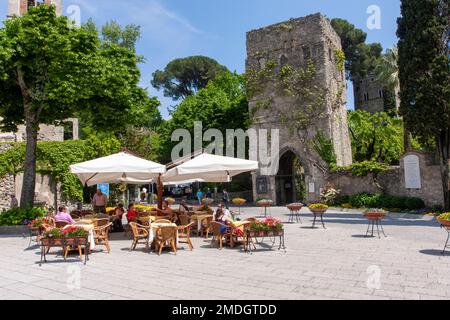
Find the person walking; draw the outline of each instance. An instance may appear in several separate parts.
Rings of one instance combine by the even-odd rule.
[[[202,205],[203,193],[200,188],[197,193],[197,198],[199,202],[199,205]]]
[[[108,197],[99,189],[97,189],[97,191],[95,195],[93,196],[92,203],[93,209],[95,213],[102,213],[106,214],[106,207],[108,203]]]
[[[229,206],[228,204],[230,200],[229,194],[228,193],[226,189],[225,190],[224,188],[223,193],[222,199],[224,204],[227,210],[228,208],[229,210]]]

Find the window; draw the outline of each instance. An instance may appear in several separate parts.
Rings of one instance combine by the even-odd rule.
[[[379,97],[382,98],[383,98],[383,90],[379,90]]]

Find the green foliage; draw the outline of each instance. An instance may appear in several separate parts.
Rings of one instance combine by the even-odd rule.
[[[173,60],[166,66],[164,70],[158,70],[153,73],[152,85],[159,90],[163,88],[164,96],[170,97],[175,101],[192,95],[199,91],[200,89],[205,88],[209,81],[213,80],[220,74],[224,72],[228,72],[227,68],[221,65],[213,59],[203,56],[191,56],[193,57],[182,58]]]
[[[349,112],[349,127],[352,143],[353,157],[356,162],[373,161],[377,161],[389,164],[398,164],[400,156],[403,151],[403,121],[398,118],[391,117],[385,112],[373,114],[365,111],[358,110]]]
[[[342,50],[338,49],[335,49],[334,52],[335,59],[337,67],[339,71],[344,71],[345,65],[345,61],[346,59],[345,54]]]
[[[223,73],[196,94],[188,97],[182,102],[172,114],[172,118],[164,123],[158,132],[160,140],[157,144],[161,156],[159,161],[169,161],[172,148],[176,144],[171,141],[172,132],[177,129],[188,129],[193,135],[194,121],[202,121],[204,130],[212,128],[220,130],[225,135],[227,129],[241,129],[246,130],[248,126],[248,104],[246,98],[244,86],[244,80],[242,76],[234,73]]]
[[[113,137],[103,136],[91,136],[86,140],[59,142],[39,142],[37,148],[37,156],[38,172],[50,173],[55,180],[61,182],[61,191],[64,197],[71,200],[81,200],[83,187],[76,176],[70,173],[69,168],[70,165],[109,155],[120,151],[120,142]],[[0,153],[0,178],[8,173],[15,174],[22,172],[25,155],[25,148],[24,144],[18,144],[13,148]]]
[[[319,131],[316,135],[316,137],[311,141],[313,148],[328,165],[335,165],[337,160],[332,140],[325,137],[323,133]]]
[[[450,1],[434,0],[425,1],[413,0],[407,1],[403,0],[401,6],[402,17],[398,19],[398,29],[397,34],[399,38],[398,48],[399,52],[399,65],[401,92],[401,100],[400,111],[406,121],[407,129],[424,143],[435,140],[440,160],[445,207],[450,209],[450,192],[448,188],[450,177],[448,162],[450,158],[450,27]]]
[[[26,124],[27,138],[26,165],[24,169],[24,184],[22,190],[21,206],[32,205],[34,195],[37,131],[40,124],[55,124],[79,114],[88,119],[93,128],[108,128],[113,124],[126,123],[139,97],[140,72],[137,66],[140,59],[135,52],[114,43],[100,43],[97,32],[88,28],[76,28],[65,16],[57,17],[54,6],[43,6],[32,7],[21,17],[7,20],[0,32],[0,114],[1,119],[0,128],[9,131],[16,131],[18,125]]]
[[[355,162],[351,165],[346,167],[342,167],[332,166],[332,171],[335,172],[350,171],[353,175],[358,176],[367,176],[368,174],[372,174],[377,175],[387,170],[389,166],[386,164],[381,163],[372,161],[365,161],[363,162]]]
[[[361,193],[350,197],[349,202],[353,207],[358,208],[384,208],[388,209],[411,210],[416,210],[425,208],[425,204],[423,200],[419,198],[409,197],[401,197],[384,195],[380,194]]]
[[[30,222],[38,218],[42,218],[46,215],[46,211],[41,208],[36,208],[26,209],[16,208],[0,213],[0,226],[13,226],[26,225]]]
[[[362,30],[357,28],[346,20],[337,18],[331,20],[331,24],[340,37],[342,43],[342,47],[346,58],[345,67],[348,79],[353,80],[365,77],[370,72],[374,70],[377,60],[381,55],[382,47],[379,43],[367,44],[366,43],[367,34]]]

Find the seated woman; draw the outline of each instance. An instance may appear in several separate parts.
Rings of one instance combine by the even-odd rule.
[[[176,221],[174,221],[176,217],[168,202],[168,201],[164,200],[162,205],[162,209],[156,208],[155,209],[159,214],[160,215],[169,217],[169,220],[173,220],[174,223]]]
[[[71,216],[67,212],[67,207],[63,206],[60,206],[58,210],[58,214],[55,217],[55,221],[58,222],[66,222],[71,225],[75,223],[75,222]]]
[[[126,217],[129,224],[139,217],[139,214],[135,211],[135,207],[134,203],[130,203],[132,204],[129,204],[127,213]]]
[[[124,230],[122,222],[123,216],[125,212],[124,206],[121,202],[115,209],[112,218],[113,219],[112,232],[123,232]]]

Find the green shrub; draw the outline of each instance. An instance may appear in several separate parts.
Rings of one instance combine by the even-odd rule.
[[[338,207],[343,205],[346,204],[350,203],[350,196],[338,196],[334,201],[332,205],[334,206],[338,206]]]
[[[0,215],[0,226],[13,226],[26,225],[35,219],[44,217],[46,215],[46,211],[41,208],[36,208],[26,209],[17,208],[2,212]]]
[[[423,200],[419,198],[401,197],[378,194],[361,193],[350,197],[350,202],[353,207],[360,208],[383,208],[405,210],[416,210],[425,208],[425,204]]]

